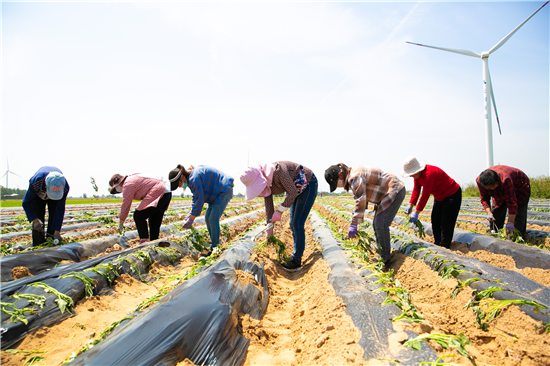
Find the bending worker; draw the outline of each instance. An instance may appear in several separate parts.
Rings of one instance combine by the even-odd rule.
[[[212,167],[200,165],[196,167],[191,166],[187,171],[182,165],[177,165],[177,167],[169,172],[170,189],[173,191],[180,187],[189,187],[193,195],[192,207],[191,212],[187,215],[183,225],[184,228],[191,228],[195,218],[200,215],[204,204],[208,202],[208,208],[205,215],[205,219],[211,242],[208,255],[219,245],[220,229],[219,221],[222,214],[233,196],[234,179],[230,176]]]
[[[288,161],[280,161],[272,163],[266,163],[253,167],[249,167],[240,175],[240,180],[246,187],[246,199],[250,200],[259,196],[264,198],[267,223],[274,223],[281,220],[281,215],[289,209],[290,225],[293,237],[294,251],[291,258],[286,262],[281,264],[286,271],[300,271],[302,258],[305,247],[305,223],[317,195],[318,187],[317,179],[312,170],[299,164]],[[281,194],[286,192],[286,197],[282,204],[275,211],[273,200],[273,194]],[[265,231],[267,240],[273,235],[273,227]]]
[[[369,202],[374,203],[374,213],[373,226],[377,243],[381,248],[381,256],[384,263],[384,271],[388,271],[391,264],[391,248],[389,227],[398,211],[406,194],[404,183],[394,175],[383,171],[378,168],[366,166],[349,167],[341,163],[329,167],[325,172],[325,178],[332,192],[339,186],[347,191],[352,190],[356,204],[347,237],[354,238],[357,232],[357,225],[363,222],[364,214]]]
[[[403,164],[403,168],[402,177],[414,177],[414,186],[409,205],[405,210],[405,214],[410,214],[417,202],[422,189],[422,195],[419,202],[409,220],[412,223],[416,223],[418,219],[418,215],[422,212],[431,194],[434,196],[434,203],[431,214],[432,227],[435,244],[446,248],[450,248],[458,215],[461,207],[462,195],[462,191],[460,185],[439,168],[435,166],[426,164],[420,162],[414,157],[411,156],[406,158]]]
[[[123,176],[119,174],[114,174],[109,181],[110,189],[111,194],[123,193],[123,199],[119,215],[119,230],[123,230],[123,225],[129,213],[133,199],[142,201],[136,209],[134,213],[134,220],[140,239],[140,244],[151,240],[155,240],[159,238],[160,230],[164,213],[167,209],[170,203],[172,195],[161,179],[146,177],[136,174]]]
[[[23,199],[22,204],[28,219],[32,224],[32,236],[33,246],[38,246],[46,241],[46,235],[61,242],[62,238],[60,232],[63,223],[66,199],[70,188],[63,174],[58,168],[51,166],[44,166],[39,169],[29,181],[29,187]],[[46,206],[47,204],[49,213],[47,231],[44,231],[44,225]]]
[[[508,210],[508,219],[505,227],[509,236],[513,233],[514,229],[518,229],[524,239],[525,239],[527,219],[527,210],[531,192],[530,187],[530,180],[524,172],[515,168],[503,165],[496,165],[484,171],[477,177],[476,181],[480,194],[481,202],[487,214],[487,219],[495,224],[499,230],[503,228],[507,210]],[[491,209],[491,196],[493,199],[493,206]]]

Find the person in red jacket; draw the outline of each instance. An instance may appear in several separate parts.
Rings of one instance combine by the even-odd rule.
[[[510,236],[516,228],[525,240],[527,217],[527,210],[530,197],[530,180],[524,172],[516,168],[503,165],[496,165],[484,171],[477,177],[476,181],[480,194],[481,202],[487,214],[487,219],[494,222],[499,230],[503,228],[507,209],[508,211],[508,219],[506,225],[507,232]],[[493,208],[491,208],[491,196],[493,199]]]
[[[402,177],[414,177],[414,186],[409,205],[405,210],[405,214],[410,214],[417,202],[422,189],[422,194],[415,210],[410,217],[410,222],[414,223],[418,220],[418,216],[423,210],[431,194],[435,197],[431,215],[432,228],[435,244],[446,248],[450,248],[459,211],[460,211],[462,198],[462,191],[460,185],[438,167],[420,162],[414,157],[410,156],[404,160]]]

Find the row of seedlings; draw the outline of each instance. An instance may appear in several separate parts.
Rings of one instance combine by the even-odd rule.
[[[80,299],[96,295],[124,273],[130,274],[141,281],[151,280],[147,273],[153,262],[158,262],[164,265],[172,265],[185,256],[199,257],[199,250],[204,250],[206,231],[191,229],[170,240],[161,240],[156,243],[149,243],[138,248],[129,248],[116,257],[112,257],[93,267],[78,271],[71,271],[67,268],[68,273],[56,277],[52,277],[38,283],[33,283],[8,293],[4,290],[2,296],[3,326],[6,330],[2,337],[2,349],[9,347],[23,338],[29,333],[43,326],[56,323],[71,315],[70,311]],[[241,217],[226,220],[229,227],[236,227],[242,230],[257,220],[257,213],[252,213]],[[217,251],[207,258],[201,257],[184,276],[180,276],[180,281],[185,280],[198,273],[200,268],[214,261],[219,252]],[[170,290],[166,287],[160,289],[158,294],[144,303],[140,308],[150,305]],[[114,329],[114,324],[96,339],[90,341],[88,347],[106,336],[110,329]],[[34,295],[43,296],[45,300],[33,301]],[[49,294],[41,295],[39,289],[43,292],[49,290]],[[225,227],[224,233],[229,234],[229,228]]]
[[[499,269],[475,260],[467,260],[447,250],[424,242],[418,248],[412,244],[401,246],[403,238],[391,245],[396,249],[400,248],[405,251],[415,248],[413,258],[417,258],[412,265],[407,267],[399,262],[393,266],[402,285],[409,288],[428,287],[423,283],[418,283],[416,272],[422,269],[416,262],[425,263],[436,270],[437,283],[444,283],[428,292],[430,300],[434,297],[434,303],[423,308],[453,308],[454,312],[464,314],[464,308],[476,311],[462,316],[478,319],[476,328],[472,329],[471,325],[461,320],[457,320],[456,315],[443,315],[436,312],[435,316],[430,316],[430,322],[448,317],[449,324],[441,324],[434,326],[429,333],[435,333],[433,329],[441,329],[456,330],[452,333],[460,335],[463,329],[468,338],[475,340],[475,347],[469,346],[464,348],[471,349],[478,361],[491,359],[491,354],[498,353],[492,362],[496,362],[499,357],[509,359],[520,358],[525,360],[533,360],[534,364],[544,364],[548,362],[547,354],[530,345],[537,345],[543,350],[548,341],[548,314],[546,313],[549,301],[549,289],[531,281],[516,273]],[[487,342],[487,339],[493,339],[498,320],[493,318],[512,304],[520,304],[521,310],[516,316],[524,319],[525,327],[532,329],[534,334],[515,336],[512,329],[503,329],[500,334],[513,334],[509,338],[518,343],[512,347],[505,342]],[[459,305],[441,297],[441,293],[448,293],[450,298],[458,299]],[[503,290],[494,290],[493,283],[502,283]],[[423,298],[427,294],[419,291],[421,303],[429,301]],[[481,300],[482,297],[492,294],[494,298]],[[467,288],[472,292],[472,297],[467,290],[460,294],[460,290]],[[490,332],[483,331],[489,321]],[[499,326],[510,317],[507,313]],[[456,282],[450,289],[448,282]],[[441,305],[438,301],[445,301],[445,305]],[[527,349],[535,348],[530,354]],[[404,243],[411,243],[409,238]],[[503,312],[513,312],[507,309]],[[521,346],[526,349],[521,352]],[[513,349],[507,351],[506,347]]]

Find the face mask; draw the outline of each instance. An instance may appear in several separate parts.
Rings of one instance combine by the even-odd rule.
[[[337,182],[337,187],[343,188],[344,186],[344,181],[343,179],[339,179]]]
[[[118,186],[115,186],[115,191],[119,193],[123,192],[122,191],[122,187],[120,185],[116,185]]]

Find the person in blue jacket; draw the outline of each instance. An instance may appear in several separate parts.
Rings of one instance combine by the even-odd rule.
[[[234,179],[229,175],[222,172],[212,167],[200,165],[186,169],[181,165],[177,165],[177,167],[169,172],[170,189],[173,191],[180,187],[184,188],[189,187],[193,195],[192,208],[191,212],[187,215],[183,225],[184,228],[190,228],[195,218],[199,216],[205,203],[208,203],[208,208],[205,215],[205,219],[211,242],[209,255],[215,247],[219,245],[220,229],[219,221],[221,216],[227,205],[233,196]]]
[[[46,235],[61,243],[62,238],[60,232],[64,217],[66,199],[70,188],[62,172],[58,168],[51,166],[44,166],[39,169],[29,181],[29,187],[24,197],[22,204],[28,219],[32,224],[32,234],[33,246],[38,246],[46,241]],[[44,226],[46,206],[47,204],[49,213],[47,231],[44,231]]]

